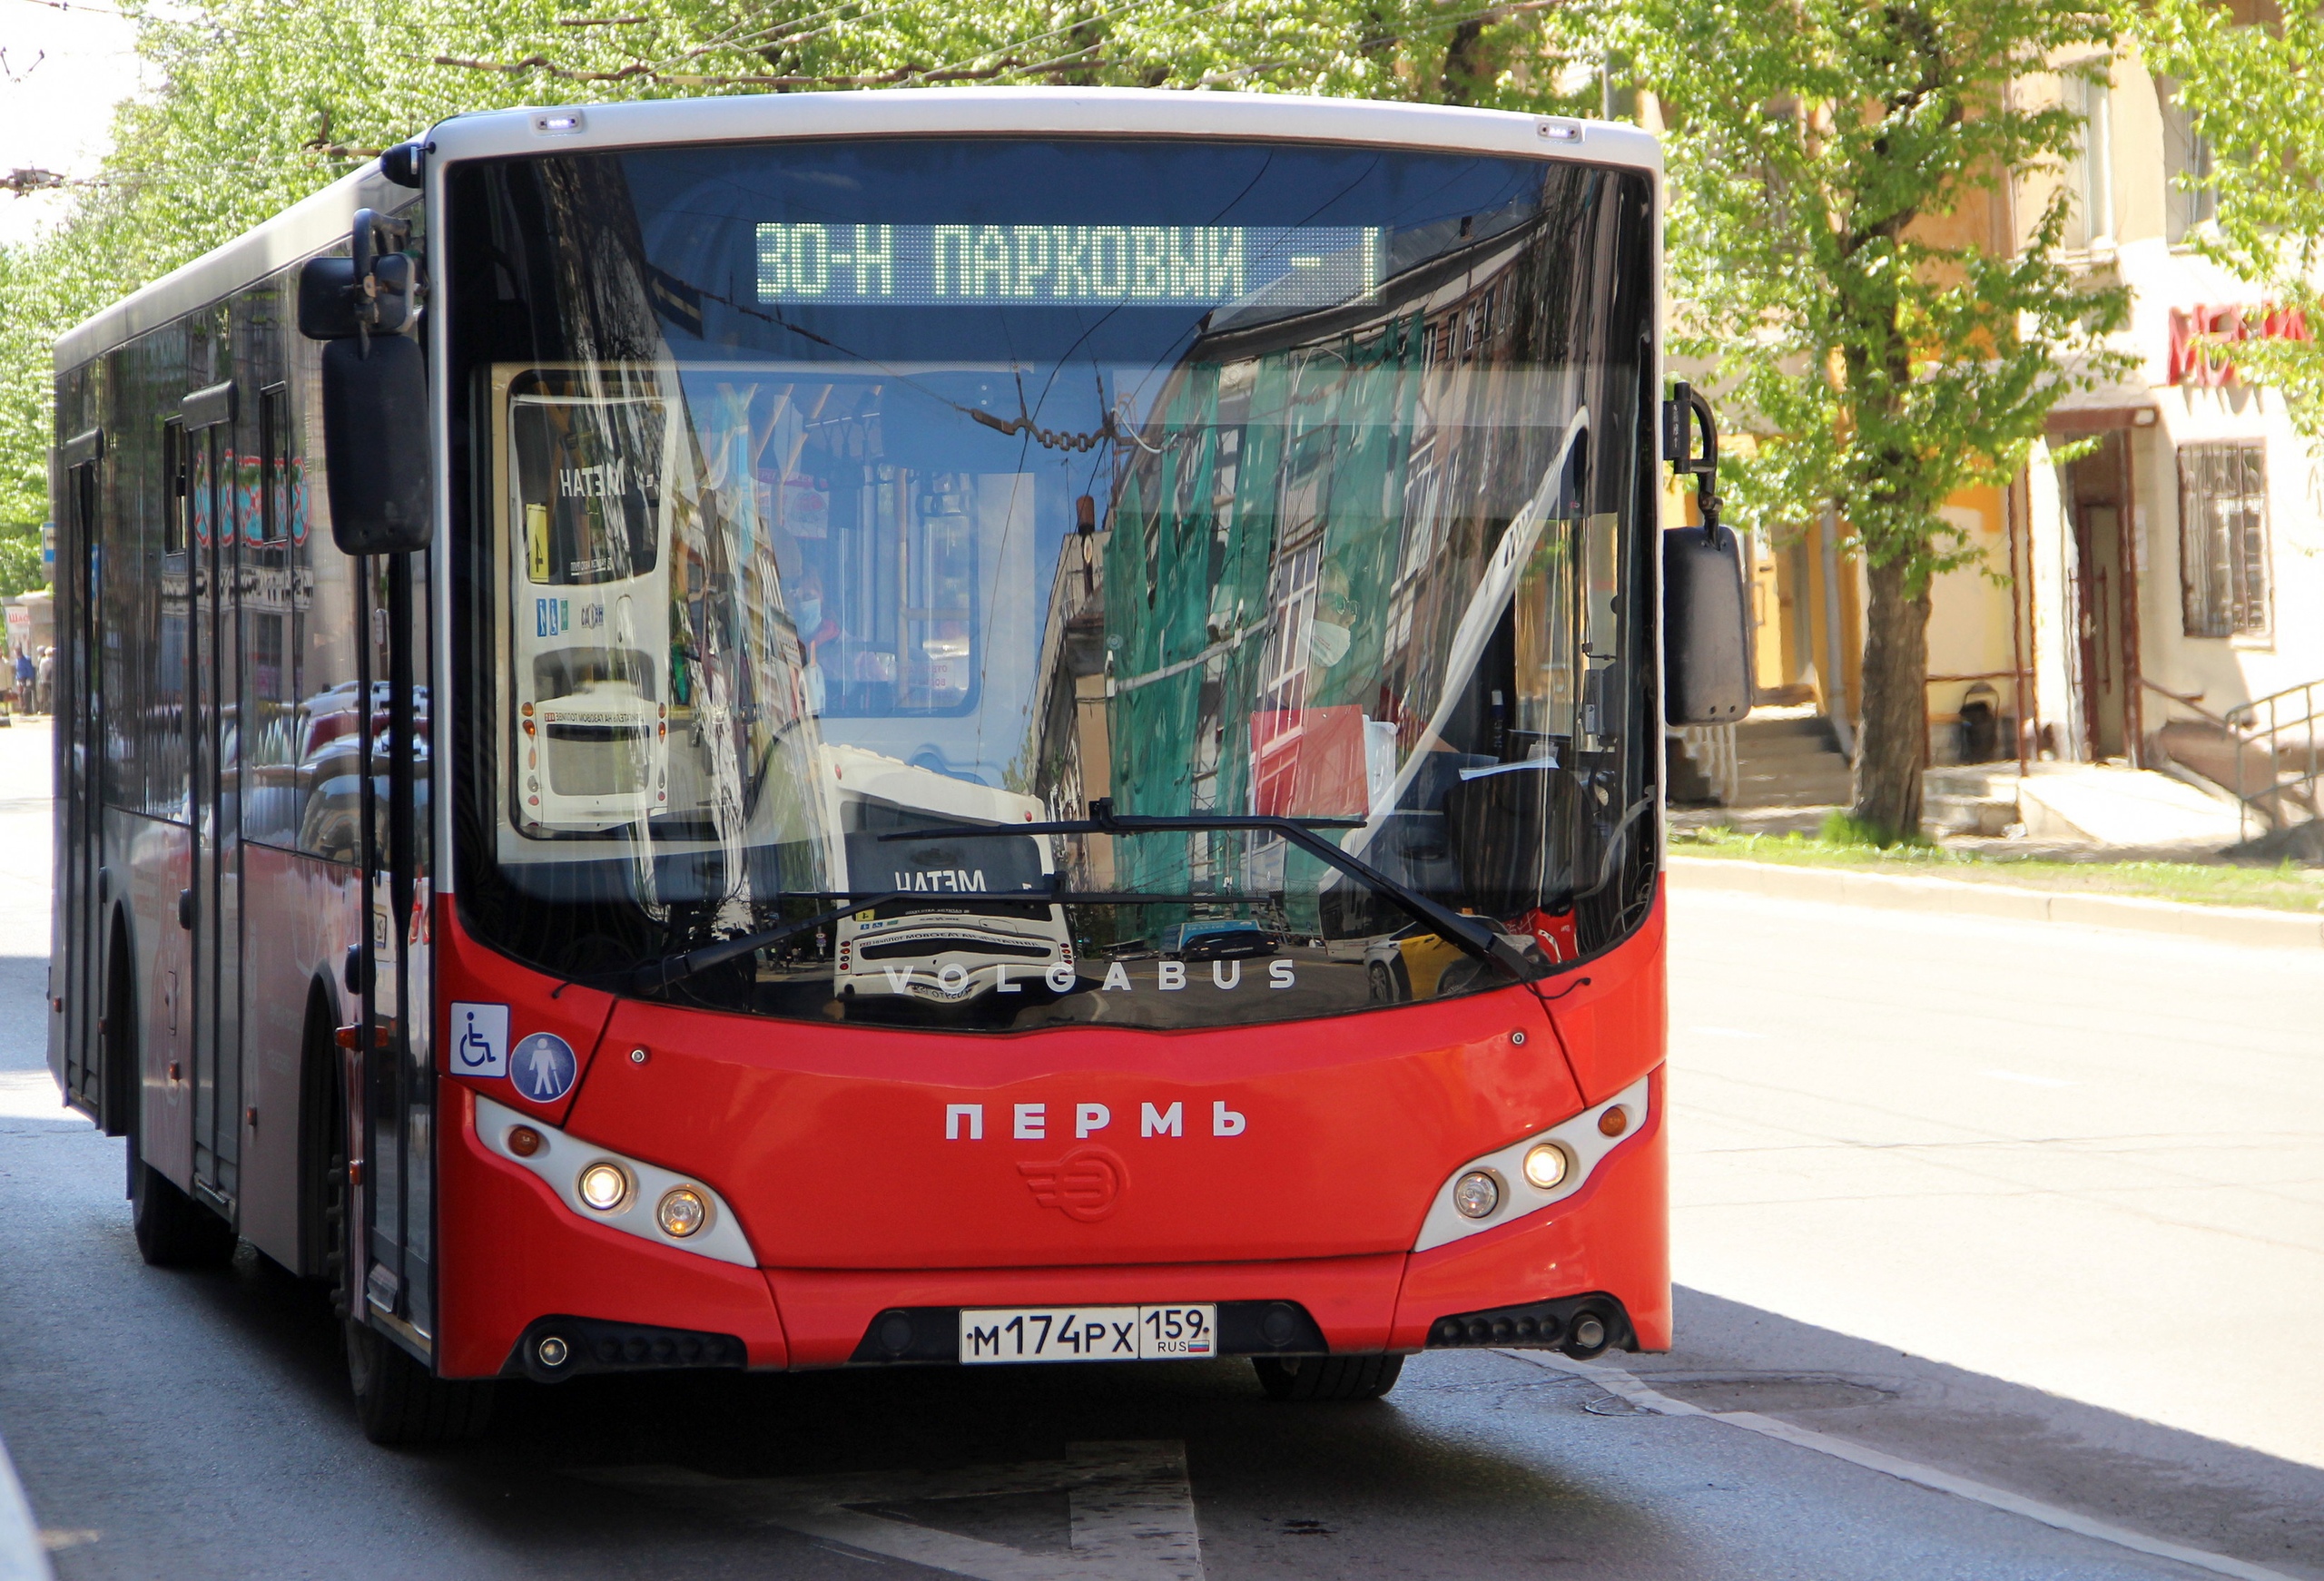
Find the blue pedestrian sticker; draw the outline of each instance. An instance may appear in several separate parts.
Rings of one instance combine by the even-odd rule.
[[[577,1076],[577,1061],[570,1046],[554,1034],[527,1034],[516,1046],[510,1076],[518,1092],[537,1104],[554,1103],[570,1091]]]
[[[450,1024],[451,1048],[450,1067],[452,1075],[478,1077],[507,1077],[507,1072],[509,1007],[505,1004],[455,1002],[451,1005]]]

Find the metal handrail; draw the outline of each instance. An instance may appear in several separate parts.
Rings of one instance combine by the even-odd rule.
[[[2146,686],[2220,728],[2232,741],[2235,756],[2232,784],[2227,787],[2238,800],[2244,831],[2254,815],[2269,829],[2281,829],[2290,823],[2290,810],[2304,800],[2310,819],[2324,815],[2318,800],[2319,786],[2324,783],[2324,739],[2319,739],[2319,725],[2324,723],[2324,708],[2319,707],[2324,682],[2311,680],[2215,713],[2201,706],[2201,693],[2183,696],[2145,681]],[[2263,764],[2256,767],[2266,783],[2254,789],[2253,753],[2263,754]],[[2285,762],[2285,747],[2296,743],[2298,748],[2289,771]]]

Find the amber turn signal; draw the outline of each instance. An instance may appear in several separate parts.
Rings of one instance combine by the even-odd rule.
[[[530,1126],[520,1125],[510,1128],[506,1138],[508,1150],[517,1156],[528,1158],[536,1155],[542,1150],[544,1140],[540,1133]]]
[[[1610,1137],[1617,1137],[1624,1134],[1630,1123],[1626,1108],[1619,1104],[1609,1107],[1598,1119],[1598,1127],[1602,1134]]]

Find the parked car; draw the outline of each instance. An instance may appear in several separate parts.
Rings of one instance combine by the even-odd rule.
[[[1278,941],[1255,920],[1233,918],[1199,918],[1170,925],[1162,929],[1157,952],[1165,958],[1193,960],[1247,958],[1277,954]]]

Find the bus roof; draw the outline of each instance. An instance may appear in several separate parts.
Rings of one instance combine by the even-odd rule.
[[[418,192],[386,181],[375,161],[106,308],[59,337],[54,350],[54,367],[60,372],[87,361],[199,308],[231,296],[279,270],[348,240],[357,211],[368,207],[386,213],[417,200]]]
[[[627,102],[547,110],[510,110],[458,116],[438,124],[430,133],[430,154],[447,160],[517,156],[560,148],[606,148],[783,139],[883,136],[1088,135],[1279,139],[1582,159],[1659,171],[1659,140],[1635,126],[1486,110],[1254,93],[1088,88],[933,88],[905,91],[785,93]]]
[[[487,112],[452,117],[427,134],[431,162],[591,149],[837,137],[1057,135],[1273,139],[1561,158],[1660,171],[1659,140],[1636,126],[1487,110],[1253,93],[1090,88],[934,88],[906,91],[773,93]],[[385,181],[375,162],[94,315],[59,338],[54,365],[67,369],[330,246],[347,235],[358,208],[399,208],[417,195]]]

